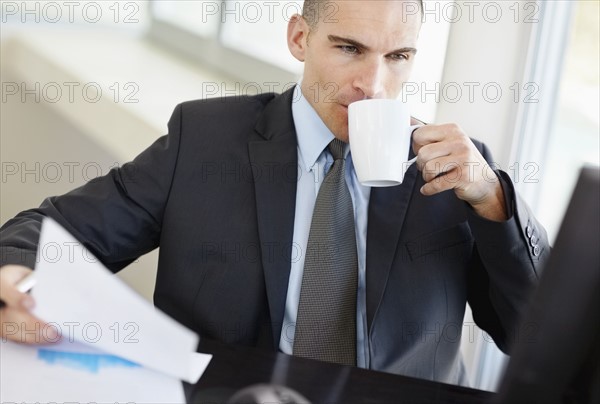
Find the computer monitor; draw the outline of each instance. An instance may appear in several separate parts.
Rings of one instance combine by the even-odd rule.
[[[587,166],[582,169],[549,259],[543,271],[539,285],[534,292],[519,329],[527,331],[517,337],[512,347],[510,360],[495,401],[502,404],[527,403],[551,404],[556,403],[600,403],[600,189],[600,171],[598,167]]]

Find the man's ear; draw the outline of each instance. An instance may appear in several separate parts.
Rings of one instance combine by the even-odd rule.
[[[307,44],[307,40],[309,32],[309,27],[303,17],[296,13],[290,20],[288,24],[287,37],[288,47],[292,55],[299,61],[304,62]]]

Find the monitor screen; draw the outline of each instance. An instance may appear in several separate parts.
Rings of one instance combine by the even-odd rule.
[[[541,403],[545,404],[560,403],[600,403],[600,183],[600,171],[598,167],[585,166],[582,170],[561,225],[551,256],[544,269],[538,287],[534,292],[522,321],[519,334],[514,341],[509,362],[496,399],[497,403]]]

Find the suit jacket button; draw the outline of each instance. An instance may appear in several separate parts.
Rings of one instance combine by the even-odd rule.
[[[540,249],[539,245],[535,245],[532,250],[533,254],[535,257],[539,256],[541,252],[541,247]]]
[[[533,228],[529,223],[526,227],[526,233],[527,237],[531,237],[533,234]]]
[[[534,235],[532,235],[529,240],[532,247],[534,247],[538,246],[538,238]]]

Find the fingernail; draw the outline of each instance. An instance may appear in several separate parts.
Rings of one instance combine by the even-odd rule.
[[[34,299],[30,296],[25,296],[21,301],[22,306],[27,309],[30,310],[34,308],[35,304],[35,303]]]
[[[54,341],[58,339],[59,335],[57,330],[52,326],[48,326],[45,333],[46,338],[50,341]]]

